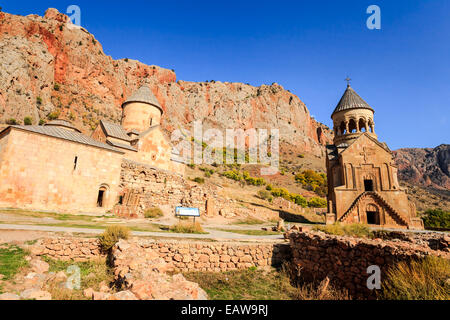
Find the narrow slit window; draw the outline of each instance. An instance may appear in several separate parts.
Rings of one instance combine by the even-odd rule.
[[[78,158],[79,157],[75,156],[74,161],[74,170],[76,170],[77,166]]]

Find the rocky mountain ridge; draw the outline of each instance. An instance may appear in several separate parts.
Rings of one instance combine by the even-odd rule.
[[[442,190],[450,190],[450,144],[443,144],[434,148],[406,148],[393,151],[395,160],[399,169],[398,174],[400,179],[412,184]]]
[[[204,128],[279,128],[281,139],[293,145],[300,151],[322,156],[323,145],[331,141],[332,133],[327,127],[313,119],[305,105],[299,98],[276,83],[257,87],[240,83],[218,82],[192,82],[177,80],[174,71],[144,64],[130,59],[115,60],[105,54],[101,45],[86,29],[74,27],[67,16],[54,9],[48,9],[43,17],[37,15],[21,16],[0,12],[0,123],[14,122],[23,123],[26,117],[34,124],[56,118],[63,118],[71,121],[86,133],[90,133],[101,118],[119,123],[121,116],[121,103],[145,82],[149,85],[165,112],[162,125],[169,133],[177,128],[191,129],[193,120],[202,120]]]

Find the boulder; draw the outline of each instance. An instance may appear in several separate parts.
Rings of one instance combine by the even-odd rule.
[[[48,272],[49,268],[49,264],[39,259],[34,259],[30,261],[30,266],[32,271],[39,274],[44,274],[42,273]]]
[[[51,300],[52,298],[51,294],[49,292],[40,290],[38,289],[26,289],[28,290],[24,290],[21,294],[21,298],[29,300]]]
[[[16,295],[18,294],[8,293],[2,293],[4,294],[0,294],[0,301],[13,300],[20,300],[20,296]]]

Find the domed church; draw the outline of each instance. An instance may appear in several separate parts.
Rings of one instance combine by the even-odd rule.
[[[375,132],[374,109],[358,95],[349,83],[343,95],[331,116],[333,121],[334,139],[333,144],[327,146],[326,164],[328,179],[328,210],[326,222],[330,224],[337,222],[346,224],[355,223],[362,223],[374,226],[397,228],[424,229],[422,220],[416,216],[416,209],[413,203],[409,202],[405,189],[400,187],[397,176],[397,169],[391,151],[385,143],[379,141]]]

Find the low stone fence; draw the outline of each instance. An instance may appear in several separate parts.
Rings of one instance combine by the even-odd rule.
[[[367,273],[368,266],[377,265],[380,269],[382,282],[388,268],[398,262],[422,259],[429,255],[439,256],[450,259],[450,253],[447,249],[443,251],[432,250],[427,244],[421,245],[399,240],[388,241],[379,239],[373,240],[329,235],[321,232],[291,232],[289,236],[292,253],[292,265],[298,273],[298,280],[307,281],[320,281],[328,277],[336,287],[347,289],[351,296],[358,298],[367,298],[374,297],[376,290],[372,291],[367,288],[367,279],[371,275]],[[442,240],[448,243],[449,238],[442,235]]]
[[[106,254],[101,252],[99,240],[96,238],[70,238],[57,237],[53,238],[48,238],[40,239],[32,248],[31,252],[35,255],[42,256],[44,255],[57,260],[63,260],[85,261],[97,258],[106,257]]]
[[[256,267],[275,266],[290,259],[290,248],[288,243],[264,243],[260,244],[225,242],[197,242],[132,239],[128,241],[133,244],[137,251],[154,250],[173,270],[184,271],[212,271],[217,272]],[[39,241],[33,248],[33,253],[37,255],[46,255],[54,259],[82,261],[105,256],[100,250],[98,239],[60,238],[47,238]]]

